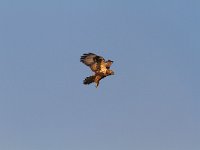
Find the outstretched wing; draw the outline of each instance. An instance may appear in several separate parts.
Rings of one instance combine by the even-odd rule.
[[[105,62],[105,59],[101,56],[99,56],[93,53],[86,53],[88,54],[83,54],[80,59],[81,62],[90,67],[92,71],[96,71],[101,69],[101,66],[100,66],[102,62]]]

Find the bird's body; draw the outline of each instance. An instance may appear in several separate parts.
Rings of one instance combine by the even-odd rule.
[[[96,87],[98,87],[99,83],[99,81],[107,76],[112,75],[114,75],[114,73],[111,69],[110,71],[110,66],[112,65],[113,61],[109,60],[107,61],[106,62],[104,58],[95,54],[91,53],[86,53],[88,54],[83,54],[80,59],[80,61],[91,68],[91,69],[94,73],[95,74],[89,77],[86,77],[83,83],[85,84],[89,84],[94,82],[96,83]]]

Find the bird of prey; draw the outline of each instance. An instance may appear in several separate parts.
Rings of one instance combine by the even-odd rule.
[[[113,75],[114,75],[114,73],[111,69],[110,71],[111,64],[112,66],[113,61],[109,60],[105,61],[105,59],[101,56],[99,56],[93,53],[86,53],[81,56],[80,61],[81,62],[90,67],[90,68],[94,73],[94,75],[88,77],[87,76],[83,82],[83,84],[89,84],[94,82],[95,84],[96,82],[96,87],[98,87],[99,83],[100,80],[108,76]]]

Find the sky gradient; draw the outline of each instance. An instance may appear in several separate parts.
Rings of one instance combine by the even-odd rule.
[[[150,0],[81,0],[36,0],[32,1],[22,0],[0,0],[0,150],[131,150],[200,150],[200,144],[200,58],[200,1],[194,0]],[[115,75],[103,79],[97,89],[94,84],[87,86],[82,84],[83,79],[92,73],[88,67],[80,63],[80,55],[91,51],[115,62],[111,68],[115,71]]]

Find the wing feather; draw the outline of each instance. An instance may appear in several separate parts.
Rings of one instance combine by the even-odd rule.
[[[91,70],[95,72],[100,70],[101,68],[101,63],[106,61],[105,60],[102,56],[99,56],[93,53],[86,53],[82,55],[80,59],[80,61],[91,68]]]

